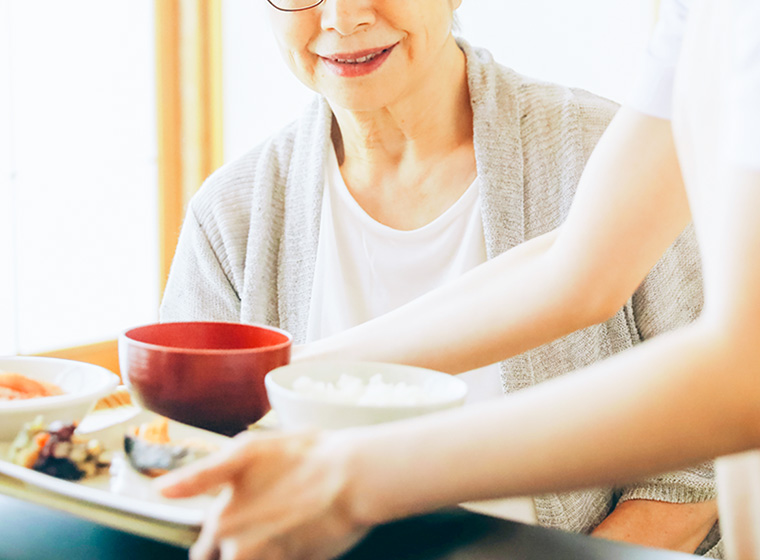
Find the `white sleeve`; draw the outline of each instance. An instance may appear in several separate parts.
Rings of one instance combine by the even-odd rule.
[[[731,58],[727,77],[728,81],[723,108],[726,116],[725,145],[727,156],[738,164],[760,169],[760,0],[733,0],[730,35],[731,47],[729,54]]]
[[[661,0],[658,21],[655,27],[647,49],[642,59],[638,77],[627,101],[628,105],[646,114],[665,119],[671,119],[672,107],[673,81],[686,25],[692,0]]]

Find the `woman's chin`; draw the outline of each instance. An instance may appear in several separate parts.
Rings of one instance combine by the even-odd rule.
[[[339,108],[345,111],[356,112],[371,112],[383,110],[391,104],[391,98],[386,95],[377,95],[378,92],[363,91],[359,92],[342,92],[339,94],[326,96],[331,106],[335,108]]]

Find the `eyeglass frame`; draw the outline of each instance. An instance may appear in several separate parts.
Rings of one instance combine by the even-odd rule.
[[[282,8],[276,5],[274,0],[267,0],[268,3],[274,8],[280,11],[290,13],[304,11],[315,8],[319,5],[325,1],[323,0],[314,0],[314,3],[308,6],[300,8],[290,9]]]

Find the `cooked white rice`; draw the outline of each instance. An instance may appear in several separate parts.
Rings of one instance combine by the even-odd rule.
[[[426,404],[430,402],[430,398],[422,387],[408,384],[404,382],[392,383],[383,382],[382,374],[377,374],[371,377],[368,383],[357,377],[343,373],[336,383],[313,380],[307,376],[301,376],[294,381],[293,388],[299,394],[331,402],[369,406],[404,406]]]

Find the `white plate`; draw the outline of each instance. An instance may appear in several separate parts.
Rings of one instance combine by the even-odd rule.
[[[99,399],[115,390],[119,381],[119,377],[105,368],[77,361],[43,357],[24,356],[22,357],[0,357],[0,371],[19,373],[32,379],[52,383],[58,386],[64,391],[64,395],[9,401],[0,401],[0,441],[13,438],[25,423],[33,420],[37,415],[68,422],[81,420]]]
[[[30,493],[39,488],[77,502],[83,502],[96,505],[158,521],[189,527],[199,527],[213,498],[207,495],[186,499],[172,500],[164,498],[152,487],[154,479],[138,473],[128,463],[123,451],[123,436],[128,427],[156,419],[156,414],[140,410],[136,415],[127,411],[106,411],[93,413],[81,422],[89,426],[87,437],[95,437],[108,449],[114,452],[113,463],[109,472],[104,474],[77,482],[66,481],[7,462],[10,441],[0,442],[0,473],[30,486]],[[230,438],[169,420],[169,434],[172,439],[187,439],[201,440],[221,448]],[[111,423],[120,413],[122,422],[99,431],[91,431],[99,424]]]

